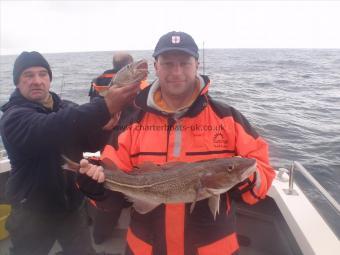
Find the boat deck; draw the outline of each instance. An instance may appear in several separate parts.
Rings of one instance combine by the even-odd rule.
[[[125,246],[125,241],[126,229],[124,226],[124,229],[119,226],[113,231],[112,237],[99,245],[96,245],[92,239],[93,246],[97,252],[105,252],[116,255],[123,254],[124,254]],[[0,240],[0,254],[3,255],[9,255],[9,248],[11,244],[10,238],[6,238],[8,239]],[[54,255],[61,251],[61,248],[57,240],[48,255]],[[127,210],[123,212],[120,224],[122,224],[121,222],[123,221],[127,222],[126,221],[128,218],[128,214],[129,213]],[[92,226],[90,226],[91,232],[92,230]],[[124,223],[125,226],[126,224],[127,223]]]
[[[237,202],[237,224],[239,243],[240,243],[241,255],[300,255],[302,254],[294,238],[273,199],[269,197],[267,199],[253,206],[248,206],[241,202]],[[128,224],[129,214],[129,209],[125,209],[122,214],[117,227],[114,231],[111,238],[100,245],[93,245],[98,252],[108,252],[112,254],[124,254],[126,229]],[[9,255],[8,249],[10,245],[10,238],[0,241],[0,255]],[[61,249],[58,243],[56,242],[49,255],[53,255]]]

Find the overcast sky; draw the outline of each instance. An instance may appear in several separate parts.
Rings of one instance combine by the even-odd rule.
[[[12,1],[0,0],[1,17],[0,22],[1,29],[0,54],[17,54],[24,50],[36,50],[42,52],[104,51],[123,50],[153,49],[159,37],[165,33],[173,30],[184,31],[192,35],[201,49],[203,42],[205,48],[340,48],[340,1],[188,1],[49,1]]]

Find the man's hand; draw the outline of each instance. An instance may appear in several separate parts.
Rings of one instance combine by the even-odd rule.
[[[107,107],[111,115],[113,115],[116,113],[121,111],[124,106],[132,102],[135,97],[140,90],[140,86],[138,82],[137,84],[134,84],[121,87],[117,86],[111,86],[104,97]]]
[[[80,162],[80,167],[79,171],[81,174],[85,174],[91,178],[99,183],[103,183],[105,179],[105,175],[103,171],[103,167],[91,164],[90,164],[88,160],[84,159],[83,158]]]

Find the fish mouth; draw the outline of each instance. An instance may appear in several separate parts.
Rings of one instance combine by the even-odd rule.
[[[137,69],[143,71],[145,70],[146,72],[148,69],[148,65],[146,61],[145,60],[141,60],[140,63],[137,63],[136,68]]]
[[[240,180],[241,181],[242,181],[248,178],[251,174],[255,172],[257,168],[256,160],[254,158],[254,162],[243,170],[243,172],[242,170],[239,176]]]
[[[134,62],[124,67],[120,70],[117,73],[111,81],[109,86],[117,85],[115,86],[121,87],[127,85],[139,83],[147,78],[148,73],[148,65],[147,60],[143,59],[136,62]]]

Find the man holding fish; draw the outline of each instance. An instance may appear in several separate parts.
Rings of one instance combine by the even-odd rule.
[[[99,76],[95,78],[91,81],[91,86],[89,92],[89,94],[90,100],[99,95],[99,92],[107,89],[107,87],[116,73],[122,68],[127,65],[133,62],[133,58],[129,53],[125,52],[118,52],[113,55],[113,59],[112,64],[113,64],[113,68],[105,71]]]
[[[268,148],[267,143],[261,138],[243,115],[233,107],[213,99],[208,95],[209,79],[206,75],[198,75],[199,57],[198,48],[192,37],[186,33],[173,31],[161,36],[153,52],[155,72],[158,78],[147,88],[141,91],[134,100],[136,107],[128,114],[123,111],[119,121],[113,132],[113,137],[105,147],[101,156],[105,171],[102,167],[91,165],[85,160],[80,161],[79,187],[89,196],[102,202],[103,206],[111,206],[107,202],[112,195],[108,189],[121,192],[133,203],[130,226],[127,233],[126,255],[165,255],[217,255],[238,254],[239,247],[235,231],[235,218],[232,197],[239,196],[247,203],[254,204],[265,197],[274,177],[274,172],[269,163]],[[122,169],[126,174],[120,172],[114,168]],[[112,169],[111,174],[106,171]]]
[[[76,186],[75,174],[62,169],[61,153],[80,160],[83,151],[95,151],[101,149],[111,132],[103,130],[113,126],[114,118],[124,105],[129,104],[139,91],[139,82],[122,87],[111,87],[103,98],[95,98],[91,103],[80,105],[62,99],[56,94],[50,91],[52,72],[49,64],[39,52],[22,52],[15,60],[13,71],[13,78],[15,89],[7,103],[1,107],[3,114],[1,118],[0,129],[3,143],[10,159],[11,169],[6,188],[6,197],[13,207],[6,226],[10,234],[12,246],[10,251],[10,255],[47,255],[57,239],[65,255],[84,254],[90,255],[96,253],[92,246],[83,206],[83,195]]]

